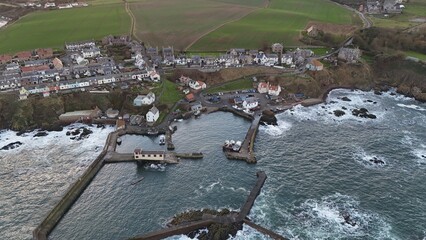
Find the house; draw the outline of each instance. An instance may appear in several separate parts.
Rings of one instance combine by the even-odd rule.
[[[306,31],[307,35],[311,37],[316,37],[318,34],[318,30],[316,26],[315,25],[311,25]]]
[[[159,117],[159,111],[154,105],[146,114],[146,121],[149,123],[153,123],[157,121]]]
[[[274,43],[274,45],[273,43],[271,47],[272,51],[272,52],[277,53],[282,53],[284,48],[283,49],[283,45],[279,43]]]
[[[58,58],[54,58],[52,61],[53,64],[55,69],[57,70],[61,70],[63,69],[63,65],[62,61]]]
[[[0,64],[5,64],[11,62],[13,58],[12,56],[8,54],[3,54],[5,55],[0,55]]]
[[[44,48],[46,49],[37,49],[36,52],[36,57],[37,55],[39,59],[43,59],[52,58],[53,56],[53,49],[49,48]]]
[[[19,61],[27,61],[31,59],[32,57],[32,52],[30,51],[24,51],[16,53],[16,59]]]
[[[144,95],[139,95],[134,99],[133,104],[135,106],[150,105],[154,103],[155,101],[155,94],[152,92],[148,93],[150,94]]]
[[[281,87],[278,85],[271,85],[273,84],[269,85],[269,87],[268,94],[272,96],[277,96],[279,95],[281,91]]]
[[[158,47],[150,47],[146,49],[146,54],[152,58],[155,56],[158,56]]]
[[[5,70],[7,71],[20,70],[20,65],[17,63],[9,63],[11,64],[7,64]]]
[[[200,81],[191,80],[190,82],[189,80],[188,86],[193,89],[195,90],[199,90],[204,89],[206,88],[206,84],[204,82]]]
[[[173,47],[169,47],[171,46],[167,47],[163,47],[162,49],[163,57],[164,60],[169,62],[173,62],[175,57],[174,56],[174,51]]]
[[[143,160],[160,161],[164,161],[165,157],[165,152],[163,151],[144,151],[141,149],[135,149],[134,152],[134,156],[133,156],[135,160]]]
[[[93,58],[98,56],[102,53],[100,53],[100,49],[96,47],[92,47],[90,48],[86,48],[82,50],[82,56],[85,58]]]
[[[47,64],[50,62],[47,60],[31,60],[29,61],[25,61],[24,64],[25,67],[38,66]]]
[[[19,91],[19,100],[23,100],[27,99],[29,94],[30,94],[23,86]]]
[[[245,54],[246,52],[246,50],[241,48],[234,48],[230,50],[229,53],[231,55],[235,57],[241,55]]]
[[[240,97],[238,96],[233,99],[235,105],[238,105],[243,103],[243,99]]]
[[[269,83],[265,82],[260,82],[258,85],[257,89],[259,93],[268,93],[269,89]]]
[[[190,84],[189,83],[192,79],[188,77],[181,75],[181,77],[179,77],[178,81],[183,84],[186,85]]]
[[[195,101],[195,98],[193,93],[190,93],[186,95],[185,98],[188,102],[192,102]]]
[[[386,13],[392,14],[397,13],[402,13],[402,8],[400,7],[404,5],[402,5],[398,4],[396,0],[384,0],[383,7],[383,12]]]
[[[111,45],[115,46],[120,45],[124,45],[128,44],[131,40],[130,36],[126,35],[118,36],[114,36],[110,35],[105,37],[102,39],[102,44],[105,45]]]
[[[88,60],[79,55],[79,57],[78,55],[76,59],[75,59],[78,65],[86,65],[90,62]]]
[[[85,48],[92,48],[96,46],[95,42],[93,40],[91,41],[85,41],[69,43],[65,43],[65,46],[66,50],[73,51],[79,50]]]
[[[202,108],[202,106],[200,102],[194,102],[196,103],[192,103],[191,106],[191,112],[195,115],[199,115]]]
[[[307,69],[311,71],[319,71],[323,70],[323,65],[319,60],[315,59],[311,59],[309,63],[306,66]]]
[[[86,110],[70,112],[67,112],[59,116],[59,120],[62,122],[69,123],[73,123],[77,121],[90,121],[101,116],[102,111],[98,108],[96,107],[95,109],[91,110]]]
[[[150,80],[156,82],[160,81],[160,75],[154,70],[153,70],[149,72],[149,76]]]
[[[46,4],[45,2],[44,8],[47,8],[54,7],[57,5],[53,2],[47,2]]]
[[[340,59],[350,63],[355,63],[359,60],[361,56],[361,52],[360,49],[356,48],[341,48],[339,51],[338,55],[338,59]]]
[[[253,97],[249,97],[244,99],[242,104],[243,106],[243,108],[248,109],[252,109],[258,107],[259,104],[257,99]]]
[[[58,7],[58,9],[66,9],[74,7],[72,5],[72,4],[59,4]]]

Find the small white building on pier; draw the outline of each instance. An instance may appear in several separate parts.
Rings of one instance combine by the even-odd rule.
[[[135,149],[134,152],[134,159],[137,160],[156,161],[164,161],[165,159],[165,152],[163,151],[144,151],[141,149]]]

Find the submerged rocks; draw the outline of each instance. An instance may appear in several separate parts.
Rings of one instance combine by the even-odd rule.
[[[341,110],[334,110],[333,112],[336,117],[339,117],[345,115],[345,112]]]
[[[23,144],[22,142],[16,141],[17,142],[13,142],[6,145],[1,148],[0,150],[9,150],[17,148]]]
[[[377,118],[376,115],[372,114],[370,114],[366,108],[362,108],[358,109],[353,109],[352,112],[353,115],[358,117],[365,118],[375,119]]]
[[[76,140],[81,140],[88,137],[93,131],[85,127],[81,127],[76,129],[71,129],[71,130],[66,132],[66,135],[69,136],[74,136],[69,139]]]
[[[345,96],[346,97],[342,97],[341,100],[344,101],[350,102],[352,100],[350,99],[349,98]]]
[[[49,134],[45,131],[40,131],[36,133],[36,135],[35,133],[33,137],[41,137],[46,136]]]
[[[385,165],[385,162],[383,160],[376,158],[378,157],[374,157],[368,160],[370,161],[370,162],[375,164],[378,165]]]
[[[345,221],[340,224],[347,224],[354,227],[354,225],[355,227],[357,223],[353,220],[348,212],[344,212],[343,211],[342,216],[344,220]]]

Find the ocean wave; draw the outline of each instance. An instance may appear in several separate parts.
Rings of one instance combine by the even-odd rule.
[[[146,170],[155,171],[164,172],[166,169],[166,164],[156,164],[152,163],[150,164],[145,164],[144,167]]]
[[[382,156],[377,155],[368,153],[363,149],[361,148],[356,148],[356,149],[353,155],[353,159],[357,162],[364,166],[368,168],[380,168],[384,167],[388,165],[388,161]]]
[[[419,147],[415,148],[412,150],[412,154],[416,157],[417,163],[422,164],[426,164],[426,145],[424,144],[420,144]]]
[[[426,111],[426,109],[414,104],[408,104],[410,105],[406,104],[399,103],[396,105],[403,108],[414,109],[412,110],[422,111]]]
[[[358,200],[350,196],[335,193],[335,194],[323,197],[320,199],[309,199],[297,206],[292,210],[294,219],[297,223],[295,227],[300,229],[293,229],[293,232],[297,232],[304,239],[327,239],[356,238],[391,239],[398,239],[391,234],[391,226],[387,223],[385,219],[376,213],[361,208]]]
[[[283,120],[278,120],[277,123],[277,125],[270,125],[260,126],[260,128],[259,129],[269,135],[274,137],[276,136],[280,136],[290,129],[291,129],[292,125],[291,123]]]
[[[245,240],[249,239],[264,240],[269,240],[273,239],[259,232],[253,228],[245,224],[243,226],[243,229],[238,231],[235,237],[231,237],[227,239],[232,240]]]

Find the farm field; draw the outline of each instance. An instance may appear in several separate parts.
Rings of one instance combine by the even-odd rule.
[[[227,22],[238,19],[248,14],[249,12],[257,9],[256,7],[234,4],[230,4],[218,1],[198,0],[165,0],[161,1],[153,0],[146,0],[144,1],[135,1],[130,3],[130,8],[136,20],[136,35],[143,41],[149,45],[158,46],[174,46],[175,50],[184,50],[185,48],[204,34]],[[248,3],[263,3],[263,0],[249,0]],[[233,3],[244,2],[241,0],[227,0],[227,2],[235,2]]]
[[[408,56],[417,58],[423,61],[426,61],[426,54],[424,54],[412,51],[407,51],[409,52],[406,52],[407,57]]]
[[[16,22],[0,31],[0,53],[15,52],[23,50],[28,50],[47,47],[60,48],[67,42],[77,41],[91,39],[99,39],[110,34],[127,34],[130,28],[130,18],[125,11],[123,4],[107,4],[80,8],[49,11],[41,11],[32,13],[22,18]]]
[[[252,89],[253,87],[253,80],[248,78],[244,78],[226,83],[222,85],[210,88],[205,92],[209,93],[226,92],[240,90]]]
[[[330,23],[342,25],[348,25],[359,23],[358,17],[354,13],[331,2],[323,0],[271,0],[269,8],[260,9],[248,15],[240,20],[228,24],[210,33],[191,46],[190,50],[199,50],[203,49],[214,50],[222,50],[237,47],[254,48],[256,49],[266,44],[268,45],[272,42],[281,42],[287,45],[302,45],[298,40],[301,31],[305,29],[308,22],[310,21]]]

